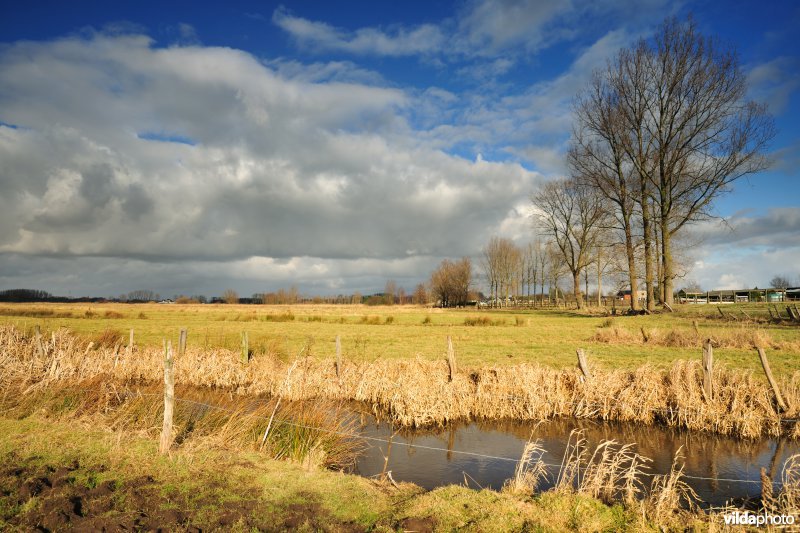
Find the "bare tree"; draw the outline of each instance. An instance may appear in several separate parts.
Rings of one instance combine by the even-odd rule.
[[[472,272],[471,261],[467,256],[457,261],[443,260],[435,271],[431,274],[431,289],[434,295],[443,307],[449,307],[467,304],[470,288],[472,281]]]
[[[490,287],[490,296],[494,304],[500,300],[501,293],[504,301],[506,305],[514,295],[516,283],[519,281],[520,265],[522,254],[519,248],[510,239],[495,237],[490,239],[482,254],[482,265],[485,275]]]
[[[397,290],[397,283],[393,280],[388,280],[385,286],[383,299],[385,305],[395,305],[395,297]]]
[[[559,251],[566,267],[572,273],[574,294],[578,308],[584,308],[584,303],[580,283],[580,273],[589,264],[592,250],[596,245],[601,231],[607,224],[608,209],[601,196],[595,189],[572,179],[564,179],[545,183],[531,199],[538,212],[537,216],[539,225],[553,240]]]
[[[638,276],[636,268],[634,233],[635,228],[634,217],[639,182],[634,167],[626,155],[626,126],[619,96],[608,78],[614,75],[615,67],[610,64],[606,72],[596,72],[588,88],[578,96],[575,106],[576,125],[571,148],[568,153],[568,163],[573,177],[581,182],[594,187],[607,199],[612,207],[617,227],[621,233],[627,262],[628,279],[632,295],[638,293]],[[638,298],[631,298],[631,307],[635,310],[639,308]],[[601,296],[598,289],[598,303]]]
[[[238,294],[235,290],[231,289],[227,289],[223,292],[222,297],[223,301],[229,304],[236,304],[239,302],[239,298]]]
[[[735,51],[718,45],[715,41],[699,34],[693,21],[681,22],[673,18],[664,22],[653,43],[640,43],[645,73],[645,113],[642,126],[653,164],[641,164],[637,169],[647,180],[652,188],[659,230],[664,302],[673,304],[673,283],[675,277],[672,244],[673,236],[688,224],[709,217],[713,201],[728,190],[735,180],[767,168],[768,162],[765,152],[769,142],[775,135],[774,123],[764,106],[746,100],[746,76],[739,64]],[[643,161],[637,147],[631,152],[638,155],[634,161]]]
[[[412,303],[416,305],[423,305],[427,304],[428,300],[428,292],[426,288],[424,283],[419,283],[416,287],[412,296]]]
[[[770,287],[780,289],[785,289],[791,286],[791,282],[788,276],[784,275],[775,275],[770,281]]]

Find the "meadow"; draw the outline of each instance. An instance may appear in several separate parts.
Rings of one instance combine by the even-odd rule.
[[[766,306],[727,306],[722,314],[713,306],[684,306],[675,313],[646,316],[608,316],[607,311],[437,309],[407,306],[267,306],[144,304],[0,304],[0,476],[0,526],[23,529],[31,527],[150,528],[157,524],[248,530],[274,527],[315,530],[334,523],[332,530],[381,530],[430,529],[653,530],[694,525],[716,531],[721,514],[697,512],[681,478],[680,456],[669,476],[645,477],[639,469],[642,460],[629,445],[606,441],[592,453],[578,436],[552,490],[537,492],[544,469],[537,441],[529,443],[513,477],[502,492],[447,486],[429,492],[385,479],[372,481],[323,470],[342,468],[358,450],[351,419],[330,415],[353,401],[401,426],[440,425],[465,418],[536,420],[570,417],[664,426],[752,439],[800,436],[800,374],[796,360],[800,350],[800,327],[787,321],[771,323]],[[164,340],[177,347],[180,328],[188,329],[188,347],[175,358],[177,406],[172,446],[167,456],[155,455],[163,404]],[[800,458],[795,457],[780,493],[762,502],[773,511],[796,512],[800,505]],[[789,409],[778,413],[754,347],[765,347]],[[710,337],[715,345],[714,397],[704,394],[700,358],[702,342]],[[585,348],[593,375],[585,380],[576,368],[575,348]],[[458,370],[452,373],[445,360],[448,336],[453,340]],[[335,336],[341,336],[343,365],[335,367]],[[242,361],[240,343],[245,331],[249,339],[249,361]],[[128,348],[128,331],[134,329],[135,345]]]
[[[0,304],[0,324],[11,324],[24,330],[39,326],[44,332],[65,328],[98,342],[127,344],[130,329],[134,329],[135,344],[145,346],[161,346],[164,339],[177,339],[180,328],[188,328],[188,346],[237,350],[246,331],[253,354],[268,353],[288,361],[304,354],[326,359],[335,357],[335,338],[340,335],[343,357],[354,362],[370,362],[383,359],[416,358],[439,360],[446,356],[448,335],[452,338],[459,365],[470,367],[530,363],[560,368],[576,365],[576,348],[586,349],[591,364],[607,369],[633,369],[645,365],[666,369],[679,359],[700,360],[702,342],[709,337],[715,342],[715,364],[762,373],[755,345],[765,348],[776,375],[789,375],[800,368],[800,327],[787,321],[771,324],[766,306],[756,304],[723,306],[724,318],[714,305],[681,305],[675,312],[646,316],[605,316],[605,312],[581,313],[569,309],[521,310],[442,309],[413,306],[318,305],[304,304],[291,306],[168,304]]]

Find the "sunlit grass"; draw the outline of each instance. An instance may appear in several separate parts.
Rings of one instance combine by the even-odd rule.
[[[134,328],[136,344],[160,346],[165,338],[177,339],[180,328],[187,327],[189,345],[198,347],[239,349],[242,331],[248,332],[251,349],[266,346],[279,347],[289,359],[309,348],[316,357],[335,357],[335,337],[340,335],[343,354],[351,360],[373,361],[377,359],[417,357],[440,359],[446,352],[446,336],[452,337],[460,364],[471,366],[532,362],[558,367],[574,365],[576,347],[586,348],[593,363],[612,368],[634,368],[646,363],[665,369],[676,359],[695,359],[700,357],[700,346],[670,346],[648,343],[600,342],[596,334],[607,327],[608,317],[582,315],[570,310],[521,310],[517,311],[464,309],[446,310],[412,306],[314,305],[275,306],[240,305],[116,304],[0,304],[0,321],[28,329],[38,324],[45,332],[64,327],[93,339],[108,329],[119,331],[125,344],[130,328]],[[762,320],[768,316],[766,305],[722,306],[726,314],[743,318],[742,309],[757,322],[723,320],[715,306],[682,305],[675,314],[613,318],[612,324],[638,340],[642,328],[666,334],[673,330],[694,331],[696,323],[699,338],[713,337],[744,328],[765,332],[777,347],[769,352],[774,371],[781,373],[794,370],[800,350],[800,327],[788,324],[774,325]],[[715,359],[734,367],[760,371],[758,358],[750,347],[728,347],[723,345],[715,351]]]

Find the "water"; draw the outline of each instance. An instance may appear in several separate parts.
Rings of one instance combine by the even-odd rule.
[[[395,433],[387,466],[396,481],[408,481],[429,489],[448,484],[466,484],[470,487],[500,489],[512,474],[528,438],[539,439],[546,451],[543,457],[544,462],[560,466],[569,434],[574,429],[583,429],[591,452],[600,441],[613,439],[621,444],[636,443],[635,452],[652,459],[645,470],[652,474],[667,474],[679,448],[684,456],[686,481],[700,497],[704,507],[731,504],[739,506],[750,504],[761,496],[760,468],[765,467],[775,481],[780,481],[784,461],[791,455],[800,453],[800,443],[795,441],[766,439],[757,441],[745,441],[721,436],[687,432],[652,426],[646,427],[627,424],[568,419],[558,419],[539,424],[508,421],[457,423],[435,430],[405,430]],[[388,446],[385,442],[367,441],[365,450],[355,466],[355,472],[365,476],[372,476],[382,473]],[[361,415],[361,435],[386,441],[393,432],[389,426],[368,415]],[[551,488],[558,466],[549,468],[550,474],[540,488],[544,490]],[[645,478],[645,485],[649,486],[650,478]]]

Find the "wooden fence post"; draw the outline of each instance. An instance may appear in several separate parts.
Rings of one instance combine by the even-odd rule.
[[[702,363],[704,379],[703,382],[703,390],[707,402],[711,402],[713,395],[713,384],[712,380],[713,370],[713,349],[711,339],[708,339],[704,342],[702,356]]]
[[[589,370],[588,363],[585,353],[583,349],[580,348],[576,350],[578,361],[578,365],[582,373],[585,380],[589,380],[591,378],[591,374]]]
[[[457,371],[455,356],[451,337],[449,335],[447,338],[447,359],[449,371],[449,377],[448,381],[453,381],[455,375]]]
[[[39,325],[35,325],[35,335],[37,346],[37,356],[44,358],[44,346],[43,346],[41,330]]]
[[[341,366],[341,342],[340,337],[341,336],[337,335],[335,340],[336,354],[336,359],[335,366],[336,374],[337,378],[340,378]]]
[[[167,453],[171,445],[172,437],[172,428],[174,408],[174,373],[172,349],[171,341],[167,341],[165,345],[164,374],[164,416],[161,436],[159,448],[159,452],[163,454]]]
[[[187,344],[187,329],[185,328],[180,329],[179,339],[178,356],[181,357],[185,355]]]
[[[128,357],[132,356],[133,349],[134,345],[134,328],[131,328],[129,334],[129,342],[126,351],[126,356]]]
[[[761,362],[763,368],[775,396],[779,412],[784,412],[788,410],[787,406],[784,401],[777,383],[772,374],[765,351],[761,347],[757,347],[757,349]]]
[[[249,343],[248,334],[245,330],[241,335],[241,360],[243,364],[247,364],[249,361]]]

